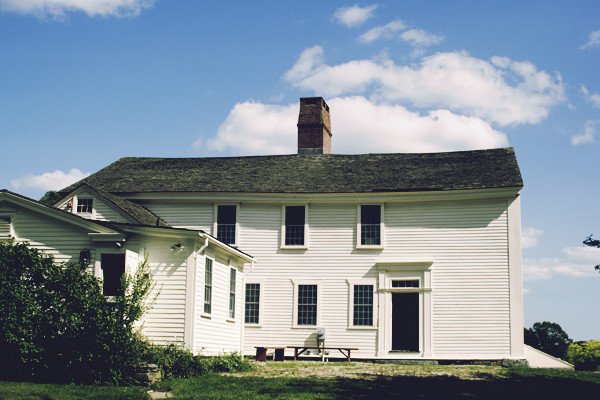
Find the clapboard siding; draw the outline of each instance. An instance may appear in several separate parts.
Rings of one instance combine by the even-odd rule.
[[[319,326],[327,328],[327,341],[330,345],[359,347],[356,357],[374,357],[377,351],[377,329],[349,329],[349,287],[347,279],[377,279],[375,263],[382,261],[424,259],[432,261],[431,330],[433,356],[440,358],[501,357],[510,355],[510,329],[507,200],[500,199],[416,202],[389,202],[384,204],[384,248],[380,250],[356,249],[357,205],[348,203],[310,203],[308,207],[308,249],[280,249],[282,212],[281,203],[241,203],[239,213],[239,247],[258,260],[248,278],[261,283],[262,326],[245,328],[245,353],[252,353],[256,345],[291,345],[314,344],[314,328],[293,328],[294,280],[314,280],[320,284]],[[208,230],[212,227],[214,206],[210,204],[180,205],[154,203],[146,206],[169,223],[178,226]]]

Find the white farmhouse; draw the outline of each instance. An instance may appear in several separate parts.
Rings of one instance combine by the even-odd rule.
[[[425,154],[332,154],[329,109],[323,98],[301,98],[298,126],[298,155],[209,158],[123,158],[61,192],[64,196],[53,212],[81,224],[88,219],[86,243],[63,240],[52,249],[70,245],[74,258],[82,247],[93,249],[90,261],[95,273],[107,279],[112,263],[136,262],[148,254],[162,290],[145,323],[147,337],[160,342],[178,341],[197,352],[211,353],[235,350],[254,355],[255,347],[316,346],[316,328],[325,328],[325,346],[358,348],[352,358],[439,360],[495,360],[524,358],[521,254],[520,195],[523,183],[512,148]]]

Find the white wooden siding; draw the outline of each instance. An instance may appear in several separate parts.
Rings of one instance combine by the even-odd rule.
[[[204,313],[205,257],[198,257],[198,261],[196,277],[196,297],[194,322],[194,354],[215,355],[241,351],[242,296],[242,283],[243,279],[241,271],[236,272],[236,287],[235,318],[229,318],[230,273],[232,267],[227,265],[227,261],[208,253],[213,260],[212,271],[212,292],[211,311],[209,315]]]
[[[199,229],[209,233],[212,231],[214,214],[214,206],[212,203],[208,204],[192,204],[186,203],[182,204],[172,203],[163,203],[150,202],[143,204],[147,209],[174,227],[178,228]]]
[[[388,202],[384,204],[384,246],[382,250],[356,249],[356,203],[310,203],[308,212],[309,230],[309,247],[305,250],[280,249],[281,203],[261,204],[241,203],[239,217],[239,247],[258,260],[248,278],[262,281],[261,296],[263,316],[261,327],[245,327],[245,352],[251,354],[258,345],[282,346],[315,344],[314,328],[293,328],[293,280],[317,280],[321,282],[320,326],[327,328],[326,345],[359,347],[356,357],[375,358],[377,350],[377,330],[348,329],[349,308],[347,279],[377,278],[376,263],[386,261],[433,260],[431,322],[432,356],[439,359],[476,358],[502,358],[510,355],[510,311],[509,304],[507,200],[501,199],[480,200],[457,200],[418,202]],[[155,202],[146,206],[170,224],[206,230],[212,223],[211,207],[201,204],[195,207]]]

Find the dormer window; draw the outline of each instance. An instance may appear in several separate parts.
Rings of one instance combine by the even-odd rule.
[[[91,214],[92,213],[93,205],[93,199],[91,198],[79,198],[77,201],[77,212],[78,214],[83,213]]]

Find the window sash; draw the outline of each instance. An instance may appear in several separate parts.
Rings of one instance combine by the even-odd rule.
[[[317,324],[317,307],[318,295],[317,291],[318,289],[317,285],[309,285],[299,284],[298,287],[297,319],[297,325],[309,325],[313,326]]]
[[[205,274],[204,297],[204,308],[203,306],[204,313],[209,314],[211,313],[212,295],[212,269],[213,261],[207,258],[205,262]]]
[[[304,205],[299,206],[285,206],[285,235],[284,242],[286,246],[301,246],[305,244],[305,233],[306,213],[306,209]]]
[[[260,284],[254,283],[246,283],[245,308],[245,323],[250,324],[259,324],[260,310],[259,308],[260,304]]]
[[[381,205],[361,205],[361,245],[381,245]]]
[[[236,284],[236,270],[231,268],[230,273],[230,284],[229,305],[229,318],[235,318],[235,306]]]
[[[236,234],[236,223],[237,205],[221,205],[217,207],[217,231],[216,233],[217,239],[227,244],[235,244]]]
[[[374,285],[367,285],[355,284],[353,292],[353,326],[373,326],[373,304],[374,299],[373,290]]]
[[[77,201],[77,213],[92,213],[93,205],[93,199],[89,198],[79,198]]]

